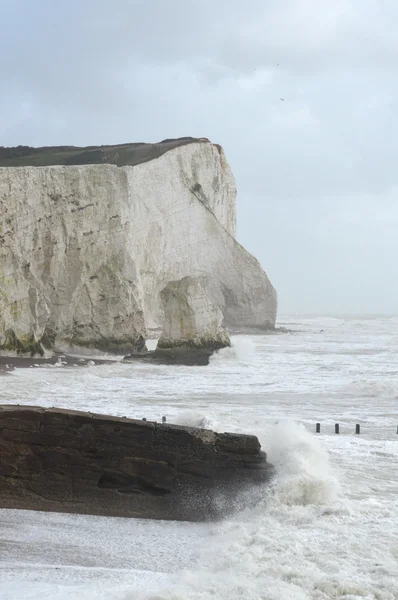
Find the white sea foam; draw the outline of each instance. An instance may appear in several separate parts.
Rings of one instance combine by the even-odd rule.
[[[380,380],[376,379],[370,380],[362,379],[354,381],[344,386],[342,390],[345,394],[355,397],[363,397],[365,396],[371,398],[390,397],[398,400],[398,365],[396,370],[391,372],[390,379]]]
[[[398,600],[398,555],[396,537],[398,526],[398,445],[396,407],[398,348],[398,319],[299,319],[284,319],[284,325],[300,332],[290,335],[232,337],[233,346],[214,355],[208,367],[168,367],[117,363],[81,369],[30,369],[14,371],[0,387],[0,402],[24,402],[159,419],[165,414],[168,421],[219,430],[256,433],[277,473],[271,485],[252,494],[250,507],[243,508],[226,521],[216,524],[172,523],[8,511],[0,511],[0,600],[9,600],[233,600]],[[341,423],[341,435],[334,435],[334,422]],[[361,422],[361,436],[354,435],[356,422]],[[315,435],[315,422],[321,422],[321,434]]]
[[[329,504],[337,499],[339,491],[339,485],[338,480],[330,466],[327,452],[324,446],[300,424],[288,421],[280,423],[269,429],[264,438],[263,444],[267,451],[268,459],[276,468],[276,476],[272,485],[273,495],[273,500],[282,504],[291,505]]]
[[[240,365],[251,364],[255,356],[256,348],[254,341],[250,336],[243,335],[241,336],[233,336],[231,340],[231,346],[220,350],[210,358],[210,364],[219,366],[224,364],[227,362],[232,361],[242,364]]]
[[[187,570],[172,579],[169,589],[141,594],[138,598],[148,600],[177,600],[188,599],[207,600],[218,598],[265,600],[284,599],[300,600],[308,597],[303,587],[311,586],[318,575],[316,567],[310,564],[301,569],[297,563],[300,557],[304,560],[308,535],[305,531],[314,527],[314,523],[324,515],[328,518],[341,512],[341,507],[337,503],[339,484],[329,464],[327,452],[303,427],[290,421],[270,427],[266,435],[268,442],[269,456],[278,470],[271,486],[264,487],[261,498],[253,508],[243,510],[226,522],[214,527],[204,541],[196,568]],[[129,600],[138,596],[127,593],[122,599]],[[287,532],[291,542],[284,548]]]

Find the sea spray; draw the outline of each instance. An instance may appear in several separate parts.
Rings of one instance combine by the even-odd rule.
[[[175,424],[190,427],[209,429],[216,431],[220,431],[220,425],[216,422],[199,411],[194,409],[181,412],[173,421]]]
[[[339,485],[329,465],[327,451],[300,425],[289,421],[271,426],[265,434],[263,443],[269,450],[269,457],[278,469],[272,486],[264,486],[261,497],[253,508],[244,508],[226,521],[212,526],[199,554],[198,562],[193,569],[185,570],[172,578],[169,589],[155,590],[134,598],[134,600],[215,600],[227,598],[231,600],[304,600],[308,598],[301,580],[306,579],[310,588],[322,575],[307,555],[300,568],[296,569],[298,540],[300,540],[300,552],[305,551],[305,537],[309,532],[302,533],[302,527],[309,528],[322,517],[323,512],[318,505],[332,505],[338,495]],[[292,546],[281,556],[281,538],[286,536],[286,526],[291,526]],[[133,596],[128,594],[122,600],[132,600]]]
[[[291,505],[326,504],[333,502],[338,498],[340,488],[338,480],[331,469],[327,452],[320,442],[301,425],[291,421],[279,422],[269,429],[261,440],[262,445],[267,452],[268,459],[276,468],[276,474],[272,486],[273,500],[283,504]]]
[[[249,365],[252,363],[256,353],[256,347],[253,339],[245,335],[231,337],[231,346],[221,349],[210,357],[210,366],[217,367],[232,361],[240,363],[240,365]]]

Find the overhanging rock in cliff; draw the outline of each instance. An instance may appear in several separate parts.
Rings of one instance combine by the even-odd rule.
[[[235,241],[236,212],[235,208],[236,190],[233,176],[221,148],[205,139],[184,138],[156,144],[131,144],[109,147],[88,148],[0,149],[0,197],[0,351],[38,353],[44,348],[66,351],[84,346],[121,354],[138,350],[149,329],[163,327],[160,293],[168,283],[188,276],[201,278],[206,293],[213,304],[222,311],[225,326],[233,328],[274,328],[276,314],[276,293],[259,263]]]
[[[116,516],[197,521],[223,517],[249,499],[244,493],[251,489],[261,491],[261,486],[273,475],[273,469],[262,452],[257,438],[249,435],[221,434],[208,430],[142,421],[74,411],[21,406],[3,405],[0,409],[0,507]]]

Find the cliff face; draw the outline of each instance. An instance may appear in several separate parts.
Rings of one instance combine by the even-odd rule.
[[[62,347],[66,344],[92,346],[106,350],[132,351],[139,336],[145,336],[148,328],[162,326],[160,292],[168,283],[187,276],[198,277],[210,299],[224,313],[224,325],[234,327],[273,327],[276,315],[276,294],[259,263],[236,242],[235,183],[222,149],[206,140],[168,142],[167,151],[160,152],[157,145],[133,145],[129,160],[126,151],[112,154],[112,162],[129,161],[134,165],[99,164],[56,166],[0,166],[0,349],[34,351],[39,341],[50,347]],[[97,159],[111,161],[109,154]],[[2,163],[11,164],[9,158]]]
[[[220,309],[212,304],[199,281],[188,276],[176,281],[171,282],[160,292],[164,318],[162,333],[154,353],[150,356],[153,360],[170,364],[183,364],[190,365],[194,364],[207,365],[211,355],[221,349],[231,345],[229,334],[222,326],[223,315]]]
[[[223,348],[230,345],[229,334],[221,327],[223,316],[219,308],[214,306],[208,298],[203,288],[197,280],[191,277],[186,277],[178,281],[170,282],[160,293],[164,316],[164,323],[161,337],[158,342],[158,348],[171,348],[185,346]]]

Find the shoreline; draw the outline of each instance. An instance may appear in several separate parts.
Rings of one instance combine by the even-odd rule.
[[[56,366],[60,366],[68,368],[84,367],[89,365],[110,364],[115,361],[108,359],[72,356],[64,354],[55,354],[49,358],[39,357],[9,356],[0,355],[0,376],[6,375],[11,373],[17,369],[35,368],[47,365]]]
[[[56,352],[50,357],[7,355],[0,354],[0,376],[6,375],[11,373],[16,369],[22,369],[40,367],[47,365],[54,367],[58,365],[67,368],[75,368],[90,365],[112,364],[114,362],[123,361],[123,356],[113,359],[80,355],[70,355],[58,352]],[[229,330],[231,336],[248,335],[271,335],[290,334],[297,333],[297,331],[284,328],[285,327],[278,327],[272,330],[263,331],[255,330]],[[146,358],[139,355],[135,359],[142,360]],[[150,349],[147,354],[151,354],[154,350]],[[147,342],[157,338],[150,337]],[[169,364],[175,364],[172,360]],[[134,362],[132,360],[123,362]]]

